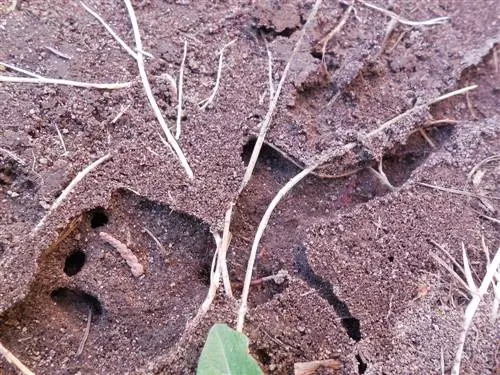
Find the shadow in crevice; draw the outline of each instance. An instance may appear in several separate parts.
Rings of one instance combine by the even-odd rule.
[[[335,294],[332,286],[330,282],[324,280],[313,271],[309,264],[305,248],[301,247],[298,250],[295,256],[295,266],[298,276],[303,280],[311,287],[317,291],[319,295],[327,301],[333,308],[341,320],[341,323],[349,337],[357,342],[361,340],[362,335],[360,325],[360,321],[356,318],[352,316],[346,303],[340,300]]]

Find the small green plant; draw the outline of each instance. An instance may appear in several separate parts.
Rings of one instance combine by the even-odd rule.
[[[245,335],[230,328],[225,324],[215,324],[210,330],[199,360],[196,375],[263,375],[262,371],[259,367],[255,359],[250,356],[248,348],[248,339]]]

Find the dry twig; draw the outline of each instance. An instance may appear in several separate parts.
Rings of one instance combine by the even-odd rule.
[[[134,58],[134,60],[137,60],[137,53],[132,50],[114,31],[99,14],[94,11],[83,2],[81,0],[80,3],[88,13],[89,13],[101,23],[104,27],[113,37],[125,50],[126,52]]]
[[[466,191],[450,188],[442,187],[425,183],[419,182],[418,184],[422,186],[428,187],[434,189],[454,194],[462,195],[470,197],[483,198],[487,198],[491,199],[500,200],[500,196],[488,196],[480,194],[477,194]]]
[[[7,362],[12,364],[13,365],[24,375],[36,375],[30,370],[16,357],[6,348],[0,343],[0,354],[5,358]]]
[[[207,98],[201,101],[198,105],[200,106],[200,110],[203,110],[207,108],[207,106],[211,104],[215,98],[217,94],[220,82],[222,70],[223,62],[223,56],[224,50],[233,44],[237,41],[237,39],[233,39],[232,41],[223,46],[219,53],[219,61],[218,68],[215,85],[211,95]]]
[[[322,44],[322,61],[323,65],[325,65],[325,61],[324,60],[326,52],[327,45],[332,38],[337,34],[340,32],[340,31],[344,26],[353,10],[354,6],[354,2],[353,2],[344,13],[336,27],[329,32],[324,38],[319,41],[320,44]]]
[[[146,95],[149,101],[153,111],[164,132],[168,142],[170,144],[190,179],[194,179],[194,175],[184,154],[172,133],[167,125],[152,93],[150,84],[145,69],[141,36],[135,13],[130,0],[125,0],[125,4],[127,9],[132,26],[137,50],[138,51],[136,59],[139,71]]]
[[[37,233],[38,231],[43,225],[47,219],[61,204],[72,191],[75,187],[84,177],[98,166],[104,162],[111,158],[111,154],[108,153],[84,168],[83,170],[79,172],[54,202],[47,213],[40,221],[36,226],[32,233],[33,234]]]
[[[181,132],[182,107],[183,87],[183,82],[185,62],[187,54],[187,41],[185,41],[184,44],[183,56],[180,67],[178,87],[177,91],[178,95],[177,111],[176,132],[175,137],[177,140],[180,138]]]
[[[38,78],[32,77],[17,77],[0,75],[0,82],[11,83],[45,84],[62,85],[77,87],[80,88],[92,88],[106,90],[123,89],[132,86],[133,82],[115,83],[93,83],[83,82],[61,79],[48,78],[39,76]]]
[[[84,347],[89,335],[90,331],[92,315],[92,306],[89,306],[89,310],[87,318],[87,322],[85,331],[80,343],[77,351],[76,354],[77,357],[81,355],[83,351]]]
[[[443,17],[439,17],[427,20],[421,21],[412,21],[405,18],[393,12],[363,0],[357,0],[362,4],[368,7],[378,11],[388,16],[393,19],[397,20],[400,23],[411,26],[429,26],[443,23],[451,18],[447,16]]]
[[[316,0],[316,1],[308,17],[307,21],[303,27],[299,37],[282,74],[281,78],[276,89],[274,96],[264,119],[261,125],[258,137],[256,142],[248,165],[245,171],[242,183],[239,190],[240,194],[250,180],[261,149],[275,110],[283,86],[292,62],[297,52],[300,47],[305,34],[309,26],[315,17],[318,10],[323,0]]]
[[[24,166],[25,164],[26,166],[26,162],[18,156],[12,152],[6,149],[2,148],[0,148],[0,152],[4,153],[5,154],[20,164]]]

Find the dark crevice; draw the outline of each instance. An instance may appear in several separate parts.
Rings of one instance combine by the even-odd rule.
[[[285,38],[290,38],[293,34],[295,32],[299,29],[298,27],[290,28],[285,28],[281,31],[277,31],[272,27],[263,26],[259,26],[258,28],[257,26],[257,32],[263,35],[265,35],[268,40],[273,40],[278,36],[287,37]]]
[[[102,305],[96,297],[85,292],[80,290],[67,288],[58,288],[51,292],[50,297],[57,305],[66,310],[73,310],[86,315],[91,307],[93,315],[101,315],[103,312]]]
[[[358,374],[364,374],[366,371],[368,367],[368,365],[362,358],[359,354],[355,356],[358,363]]]
[[[352,316],[346,303],[340,300],[335,294],[332,286],[330,282],[324,280],[313,271],[309,264],[305,248],[300,247],[298,250],[295,257],[295,267],[299,277],[306,282],[309,286],[318,291],[319,295],[327,301],[333,308],[341,320],[341,323],[349,337],[357,342],[361,340],[362,335],[360,327],[360,321],[356,318]]]

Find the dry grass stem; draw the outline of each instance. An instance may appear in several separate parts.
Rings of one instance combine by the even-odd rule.
[[[62,85],[77,87],[80,88],[91,88],[105,90],[111,90],[127,88],[133,85],[133,82],[113,83],[92,83],[75,81],[62,79],[58,79],[42,77],[17,77],[0,75],[0,82],[11,83],[45,84]]]
[[[429,144],[432,149],[436,149],[436,146],[434,142],[424,129],[422,127],[418,129],[419,132],[427,143]]]
[[[95,19],[101,23],[104,27],[113,37],[125,50],[126,52],[134,58],[134,60],[137,60],[137,56],[138,54],[131,49],[114,31],[99,14],[94,11],[84,3],[81,1],[80,3],[88,13],[90,13]]]
[[[268,69],[269,93],[269,107],[271,106],[275,91],[274,89],[273,74],[273,61],[271,51],[270,51],[268,43],[263,34],[261,34],[261,36],[264,41],[268,58]]]
[[[291,179],[280,189],[267,208],[260,222],[253,241],[251,251],[247,265],[244,283],[238,315],[236,329],[240,332],[242,332],[245,317],[247,310],[247,302],[251,284],[253,271],[260,241],[266,228],[271,215],[279,202],[290,190],[323,162],[319,162],[308,167],[303,170]]]
[[[444,23],[451,18],[447,16],[443,17],[439,17],[427,20],[421,21],[412,21],[405,18],[393,12],[363,0],[357,0],[362,4],[370,8],[378,11],[396,20],[400,23],[411,26],[429,26]]]
[[[219,61],[218,68],[215,85],[211,95],[207,98],[203,100],[199,103],[200,109],[200,110],[204,110],[212,103],[216,96],[219,88],[222,70],[223,64],[223,54],[226,48],[227,48],[233,44],[237,41],[237,39],[233,39],[232,41],[223,46],[219,53]]]
[[[465,311],[463,327],[459,342],[459,346],[456,353],[451,372],[451,375],[460,375],[460,370],[461,362],[463,355],[463,351],[468,331],[470,328],[475,315],[480,303],[487,291],[494,278],[499,272],[498,270],[500,266],[500,247],[497,251],[491,262],[487,267],[486,273],[478,289],[473,282],[471,283],[472,276],[470,272],[469,263],[465,249],[463,246],[463,253],[464,263],[467,263],[467,266],[464,264],[466,271],[466,277],[469,282],[469,291],[472,297]]]
[[[83,170],[78,173],[75,177],[68,185],[54,202],[47,213],[40,221],[36,226],[32,234],[36,234],[43,225],[47,219],[62,203],[73,190],[80,181],[88,174],[101,164],[111,158],[111,154],[108,153],[84,168]]]
[[[111,124],[113,124],[117,122],[126,112],[129,108],[130,108],[131,104],[128,104],[125,106],[122,105],[120,111],[111,122]]]
[[[55,127],[61,144],[64,152],[63,155],[67,155],[68,152],[65,144],[64,139],[61,133],[57,124],[55,124]]]
[[[392,191],[396,188],[392,185],[387,176],[383,170],[382,160],[381,159],[378,165],[378,171],[373,168],[374,167],[369,167],[369,170],[379,179],[381,183]]]
[[[240,185],[239,193],[241,193],[249,181],[251,177],[266,135],[280,95],[289,70],[292,62],[297,52],[301,45],[303,39],[309,26],[315,17],[322,2],[322,0],[316,0],[314,5],[303,28],[283,72],[270,105],[263,122],[262,122],[257,140],[253,149],[250,160],[245,172],[241,186]]]
[[[4,357],[6,361],[14,366],[24,375],[36,375],[30,370],[6,348],[0,342],[0,354]]]
[[[81,355],[83,353],[84,347],[89,335],[90,331],[92,315],[92,308],[90,305],[87,319],[86,328],[85,330],[77,351],[76,354],[77,357]]]
[[[387,121],[377,128],[366,135],[365,138],[371,138],[386,130],[387,128],[401,120],[406,117],[412,114],[439,102],[454,96],[458,95],[463,94],[478,87],[477,85],[472,85],[443,95],[428,102],[423,104],[417,105],[403,113]]]
[[[418,184],[422,186],[428,187],[434,189],[454,194],[462,195],[470,197],[482,198],[486,198],[491,199],[500,200],[500,196],[488,196],[480,194],[477,194],[466,191],[450,188],[442,187],[425,183],[419,182]]]
[[[218,256],[218,264],[220,268],[225,291],[227,295],[231,298],[233,298],[233,295],[227,266],[227,262],[226,257],[229,246],[231,240],[230,223],[231,223],[232,211],[234,204],[232,201],[225,215],[224,226],[221,247]]]
[[[468,175],[468,180],[471,180],[476,173],[482,166],[491,162],[498,161],[496,160],[500,161],[500,154],[494,154],[496,155],[492,155],[484,159],[475,165],[471,170]]]
[[[474,107],[470,98],[470,93],[468,92],[466,92],[465,95],[467,107],[469,111],[472,118],[474,119],[478,119],[478,117],[475,112]]]
[[[146,95],[149,101],[154,113],[164,132],[168,142],[170,144],[190,179],[194,179],[194,175],[184,154],[170,130],[164,119],[160,109],[157,104],[152,92],[145,68],[144,63],[144,58],[142,53],[137,53],[137,58],[136,58],[139,71]],[[142,42],[136,16],[130,0],[125,0],[125,4],[127,9],[132,26],[136,45],[137,51],[143,51]]]
[[[138,259],[132,251],[124,244],[120,241],[115,238],[111,235],[105,232],[100,232],[99,234],[101,238],[116,249],[120,255],[126,262],[130,269],[134,277],[138,278],[144,274],[144,267],[139,263]]]
[[[183,57],[181,63],[179,75],[179,81],[177,87],[178,87],[177,91],[178,95],[177,111],[176,132],[175,137],[177,140],[180,138],[181,132],[182,107],[183,85],[183,81],[185,65],[185,62],[187,54],[187,41],[184,42]]]
[[[157,246],[160,250],[163,256],[168,256],[168,252],[165,248],[157,238],[151,231],[144,227],[143,228],[144,232],[148,234],[153,240]],[[138,195],[140,194],[135,193]]]
[[[213,257],[210,276],[210,284],[207,296],[201,306],[196,316],[193,320],[193,322],[198,322],[209,309],[214,299],[220,283],[221,274],[220,263],[218,259],[222,243],[222,239],[218,233],[213,234],[216,245],[216,249]]]
[[[6,68],[23,74],[33,78],[43,78],[43,77],[37,74],[32,72],[15,66],[4,62],[0,62],[0,65],[2,65]]]
[[[0,151],[20,164],[24,166],[26,165],[26,162],[18,156],[12,152],[6,149],[0,147]]]
[[[70,56],[59,51],[54,48],[53,48],[49,46],[45,46],[46,49],[55,55],[66,60],[71,60],[71,56]]]
[[[493,222],[497,224],[500,224],[500,220],[480,213],[479,215],[484,218]]]
[[[353,11],[354,5],[352,2],[351,4],[346,11],[345,11],[336,27],[334,28],[322,39],[318,42],[322,45],[321,53],[322,51],[322,62],[324,66],[325,64],[324,57],[325,57],[327,45],[332,38],[337,34],[339,33],[342,28],[343,28],[349,17],[352,11]]]

